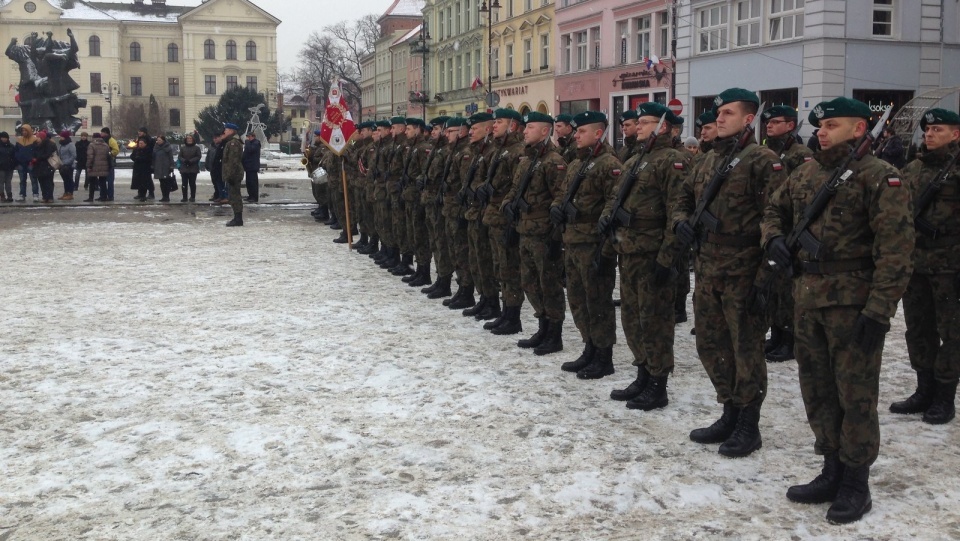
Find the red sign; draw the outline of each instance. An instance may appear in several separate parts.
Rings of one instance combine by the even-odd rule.
[[[683,109],[682,103],[679,99],[675,98],[668,101],[668,107],[673,114],[677,115],[681,114]]]

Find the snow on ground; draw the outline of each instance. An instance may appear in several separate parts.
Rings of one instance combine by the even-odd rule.
[[[881,396],[882,450],[872,475],[874,509],[860,523],[840,527],[825,522],[826,505],[796,505],[783,497],[788,485],[809,480],[820,470],[798,392],[795,362],[770,366],[770,390],[761,423],[765,446],[751,457],[733,461],[687,439],[690,429],[712,422],[721,410],[695,354],[689,323],[677,327],[677,368],[667,409],[649,413],[631,411],[606,397],[612,388],[624,386],[635,375],[622,334],[614,352],[617,374],[588,383],[557,369],[582,349],[569,315],[565,327],[565,352],[540,358],[514,347],[517,337],[496,337],[376,268],[369,260],[329,241],[336,235],[301,212],[261,206],[247,210],[245,228],[225,229],[226,209],[160,205],[150,208],[123,206],[100,210],[0,210],[0,243],[5,253],[0,294],[4,325],[0,335],[0,540],[89,539],[106,540],[213,539],[953,539],[960,538],[960,449],[957,422],[939,428],[886,413],[887,404],[913,390],[899,319],[886,346]],[[524,307],[525,336],[536,327],[529,308]]]

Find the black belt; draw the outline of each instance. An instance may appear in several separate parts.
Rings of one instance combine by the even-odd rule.
[[[956,246],[960,244],[960,235],[946,236],[939,236],[935,239],[930,238],[918,233],[916,237],[916,246],[925,249],[932,249]]]
[[[577,224],[595,224],[600,220],[600,215],[598,214],[596,215],[584,215],[582,216],[578,215],[576,219],[571,222]]]
[[[639,230],[666,229],[666,218],[634,218],[626,229]]]
[[[806,274],[827,275],[866,270],[871,270],[875,268],[872,258],[866,257],[852,259],[828,261],[799,261],[799,269]]]
[[[705,242],[711,243],[723,246],[738,247],[742,248],[753,247],[760,248],[761,235],[746,235],[742,236],[724,235],[716,234],[711,232],[707,232],[704,239]]]

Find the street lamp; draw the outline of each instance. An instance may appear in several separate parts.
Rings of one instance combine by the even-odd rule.
[[[422,114],[422,119],[426,121],[425,105],[429,99],[429,95],[426,89],[427,77],[427,64],[426,57],[429,50],[428,42],[431,38],[427,26],[427,22],[424,18],[418,38],[414,43],[411,51],[414,55],[418,53],[422,55],[422,77],[419,94],[414,96],[420,105]]]
[[[114,95],[119,97],[122,96],[119,84],[110,82],[101,84],[101,92],[105,101],[107,101],[109,105],[109,121],[111,125],[113,124],[112,113],[113,103],[112,99]]]
[[[488,94],[492,92],[492,35],[492,25],[493,11],[502,8],[498,0],[491,0],[489,7],[486,0],[484,0],[479,8],[479,13],[487,13],[488,17],[488,47],[487,78],[487,92]],[[485,101],[487,106],[491,108],[491,105]]]

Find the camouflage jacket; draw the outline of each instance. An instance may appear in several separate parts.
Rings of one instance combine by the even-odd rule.
[[[343,164],[346,158],[337,155],[328,148],[323,148],[320,165],[326,170],[327,174],[328,182],[336,186],[338,190],[342,189],[342,178]]]
[[[407,179],[402,192],[402,197],[405,202],[414,203],[419,203],[420,199],[420,193],[417,187],[417,180],[422,174],[428,158],[433,149],[433,142],[419,135],[412,143],[407,154],[404,166],[406,170]]]
[[[939,230],[939,235],[936,241],[916,230],[916,246],[913,257],[914,271],[923,274],[932,274],[960,271],[960,165],[955,165],[943,183],[940,192],[920,216]],[[956,142],[934,151],[924,152],[922,156],[906,165],[902,171],[903,175],[911,190],[914,205],[918,204],[920,196],[926,187],[940,172],[958,148]]]
[[[438,144],[431,143],[431,152],[424,167],[425,169],[422,174],[424,177],[424,188],[421,194],[421,204],[426,205],[436,204],[436,200],[445,167],[450,155],[450,147],[447,142],[445,136],[441,135]]]
[[[604,142],[597,156],[591,156],[593,148],[579,149],[577,159],[568,166],[566,175],[551,206],[561,206],[571,185],[583,166],[586,165],[586,174],[572,202],[579,212],[573,223],[566,223],[563,234],[563,240],[565,244],[598,243],[597,224],[607,200],[613,192],[613,188],[622,173],[622,165],[616,156],[614,149]]]
[[[622,204],[622,208],[633,216],[630,227],[620,225],[617,229],[613,246],[618,254],[630,254],[641,253],[656,254],[657,262],[664,266],[671,266],[676,259],[679,251],[673,231],[668,225],[670,210],[674,207],[689,168],[690,156],[689,152],[675,150],[669,138],[663,137],[658,139],[651,150],[643,155],[636,182]],[[636,154],[627,161],[602,214],[610,215],[621,185],[636,165],[640,155]]]
[[[388,135],[380,139],[380,148],[376,158],[376,167],[374,170],[377,176],[374,180],[374,190],[375,200],[379,202],[388,201],[390,198],[388,193],[387,182],[392,177],[391,166],[393,159],[393,155],[396,147],[393,135]]]
[[[368,201],[374,200],[374,196],[377,178],[375,178],[377,171],[377,161],[381,148],[379,141],[375,141],[371,138],[369,143],[364,149],[360,159],[362,166],[361,170],[364,174],[365,179],[363,183],[365,196]]]
[[[643,145],[638,142],[636,136],[628,136],[624,138],[624,144],[617,151],[617,157],[624,165],[635,153],[639,151],[639,147]]]
[[[801,310],[837,306],[865,306],[863,314],[884,324],[893,316],[912,273],[911,253],[914,247],[915,236],[912,217],[913,204],[909,187],[901,186],[901,175],[896,169],[878,158],[868,155],[851,167],[855,174],[841,184],[821,215],[807,229],[823,243],[822,262],[853,261],[860,260],[872,268],[827,274],[795,273],[793,290],[796,308]],[[788,234],[793,224],[801,218],[803,210],[813,199],[820,186],[829,179],[851,149],[851,144],[841,144],[815,154],[814,160],[799,167],[772,196],[764,212],[763,229],[764,247],[773,238]],[[797,256],[801,262],[813,260],[811,255],[801,248]]]
[[[442,215],[449,218],[463,217],[463,210],[458,197],[458,193],[462,187],[461,175],[465,175],[465,172],[473,158],[472,148],[467,137],[463,137],[456,142],[450,150],[449,158],[450,162],[449,171],[443,189],[444,194]]]
[[[768,136],[764,144],[779,156],[781,162],[785,168],[787,176],[802,164],[812,160],[813,151],[804,145],[797,142],[790,134],[775,138]]]
[[[498,156],[494,156],[493,160],[497,165],[491,183],[494,189],[494,193],[484,211],[482,219],[483,224],[488,226],[503,227],[507,225],[506,219],[500,210],[505,196],[512,187],[514,178],[518,169],[518,164],[524,153],[525,146],[521,136],[515,133],[505,135],[506,142],[501,148],[500,141],[495,141],[496,147],[500,148]]]
[[[698,255],[695,259],[695,270],[699,276],[717,277],[730,276],[753,276],[759,286],[767,275],[758,276],[766,265],[760,242],[760,223],[769,193],[768,186],[780,184],[785,176],[782,164],[771,150],[751,142],[741,151],[736,154],[741,160],[729,173],[716,196],[707,208],[720,222],[717,233],[705,233],[702,227],[697,228],[700,239]],[[737,136],[715,140],[713,150],[705,155],[697,166],[686,178],[678,198],[671,223],[672,231],[681,220],[687,220],[694,212],[700,197],[712,179],[716,170],[720,168],[737,143]]]
[[[229,184],[237,184],[243,181],[245,174],[242,163],[243,143],[235,133],[223,145],[222,175],[223,181]]]
[[[461,156],[461,160],[458,169],[458,178],[461,186],[469,186],[470,191],[474,191],[485,182],[487,168],[497,150],[497,146],[493,140],[492,135],[476,143],[471,143]],[[463,216],[470,221],[480,220],[480,205],[475,196],[469,198]],[[470,169],[475,157],[478,157],[475,173],[470,177]]]
[[[577,158],[577,147],[575,143],[573,135],[571,135],[564,137],[558,137],[557,142],[557,151],[565,161],[565,162],[569,164]]]
[[[500,205],[501,209],[517,197],[520,186],[528,172],[531,172],[531,179],[522,198],[531,206],[529,212],[521,213],[516,228],[517,232],[523,235],[546,235],[553,229],[549,219],[549,208],[558,194],[568,166],[548,138],[543,146],[525,147],[524,152],[515,170],[512,186]]]
[[[347,173],[348,182],[351,187],[362,188],[365,184],[365,179],[360,172],[358,161],[364,150],[369,144],[372,139],[360,139],[358,135],[357,138],[351,140],[343,153],[344,159],[344,167]]]
[[[309,148],[308,169],[313,170],[320,166],[324,153],[328,148],[322,143],[318,143],[314,142]]]
[[[386,187],[389,197],[392,201],[396,201],[400,199],[400,186],[407,157],[412,147],[405,134],[394,136],[391,158],[389,165],[389,179]]]

